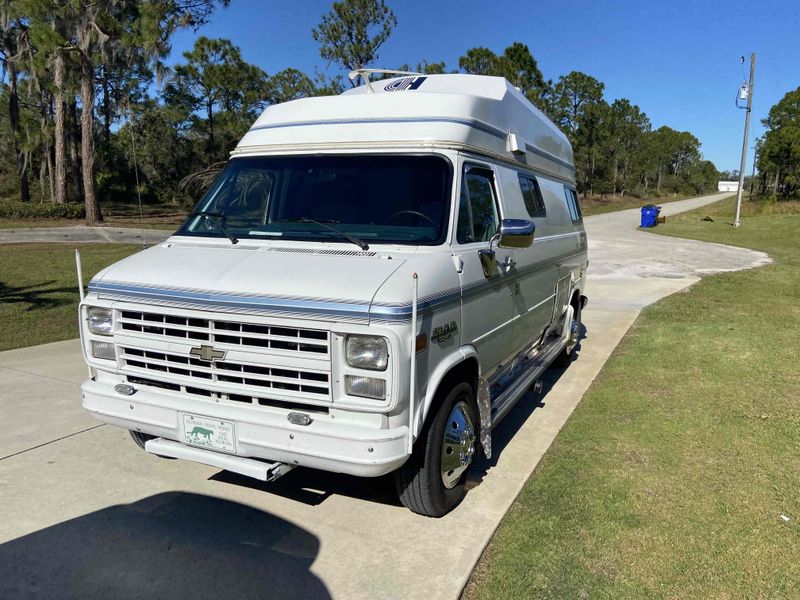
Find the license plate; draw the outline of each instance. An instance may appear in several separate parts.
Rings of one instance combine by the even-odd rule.
[[[235,441],[235,430],[233,422],[226,421],[188,414],[183,414],[183,429],[184,443],[194,446],[232,453],[236,452]]]

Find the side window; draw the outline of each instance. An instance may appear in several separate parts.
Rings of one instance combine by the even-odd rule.
[[[566,200],[572,222],[576,222],[582,220],[582,215],[577,193],[574,189],[569,188],[565,186],[565,191]]]
[[[542,217],[546,216],[546,209],[539,184],[535,177],[519,173],[518,174],[522,196],[528,213],[530,217]]]
[[[493,176],[490,170],[471,167],[466,167],[462,181],[457,228],[457,243],[466,244],[482,241],[488,242],[496,233],[499,222],[496,199],[493,182]]]

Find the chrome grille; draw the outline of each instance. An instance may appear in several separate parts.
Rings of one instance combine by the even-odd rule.
[[[127,335],[141,336],[149,339],[160,338],[207,342],[215,347],[268,350],[277,353],[302,354],[319,358],[329,354],[329,339],[327,331],[283,326],[255,324],[243,322],[214,319],[205,319],[138,311],[122,310],[118,319],[120,329]]]
[[[224,393],[200,387],[177,384],[157,379],[147,378],[131,375],[127,375],[127,381],[132,384],[162,389],[189,394],[193,396],[206,398],[218,402],[229,402],[237,404],[246,404],[270,407],[290,411],[302,411],[308,413],[315,413],[328,414],[330,410],[327,406],[281,400],[259,396],[252,396],[245,394]]]
[[[232,388],[239,394],[251,398],[268,390],[277,395],[307,399],[330,400],[330,376],[329,372],[251,364],[242,362],[224,361],[206,362],[193,357],[148,349],[125,346],[118,346],[118,355],[126,372],[153,375],[159,373],[168,374],[180,379],[187,385],[199,385],[219,384],[219,388]]]

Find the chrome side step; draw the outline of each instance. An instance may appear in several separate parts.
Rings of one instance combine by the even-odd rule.
[[[177,442],[160,438],[156,438],[146,441],[145,450],[152,454],[197,462],[257,479],[266,482],[273,482],[293,469],[295,465],[278,462],[271,463],[249,458],[225,454],[184,445]]]
[[[491,424],[492,428],[507,414],[517,401],[540,377],[567,344],[567,340],[562,337],[554,337],[552,341],[543,346],[538,347],[529,352],[525,369],[518,373],[514,379],[506,384],[500,394],[493,399]]]

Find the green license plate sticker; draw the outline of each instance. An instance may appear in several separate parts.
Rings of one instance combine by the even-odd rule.
[[[188,414],[183,414],[183,439],[185,444],[203,448],[231,453],[235,453],[236,449],[235,442],[235,430],[233,422]]]

